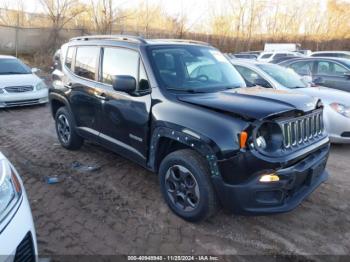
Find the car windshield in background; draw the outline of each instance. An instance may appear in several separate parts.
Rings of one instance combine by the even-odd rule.
[[[31,72],[30,68],[23,64],[23,63],[16,59],[10,59],[6,58],[4,59],[0,59],[0,75],[20,74],[31,74]]]
[[[271,64],[258,64],[257,66],[270,76],[276,81],[283,86],[289,88],[293,89],[294,88],[303,88],[308,86],[301,80],[301,76],[296,73],[291,69],[285,68],[277,65]]]
[[[151,49],[150,54],[155,66],[156,73],[167,89],[191,92],[208,92],[241,87],[245,86],[244,81],[235,69],[222,53],[212,48],[193,46],[176,46],[172,47],[156,47]]]

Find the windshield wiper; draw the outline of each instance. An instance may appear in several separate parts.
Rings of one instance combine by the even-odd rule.
[[[186,89],[170,88],[168,86],[167,90],[176,91],[190,93],[205,93],[203,90],[191,89],[190,88]]]
[[[22,72],[0,72],[0,75],[4,75],[19,74],[28,74],[30,73]]]

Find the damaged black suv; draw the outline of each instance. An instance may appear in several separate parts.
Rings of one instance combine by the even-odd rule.
[[[160,187],[165,200],[173,212],[188,221],[198,221],[213,215],[219,206],[239,214],[264,214],[285,212],[294,208],[324,181],[329,177],[325,169],[329,153],[329,140],[324,128],[322,114],[323,110],[321,102],[307,96],[256,87],[246,88],[243,80],[230,63],[218,50],[202,42],[179,40],[147,40],[138,37],[120,36],[85,36],[72,39],[61,47],[59,60],[53,73],[53,84],[49,95],[58,138],[63,147],[74,150],[82,146],[84,139],[92,140],[132,160],[158,174]]]

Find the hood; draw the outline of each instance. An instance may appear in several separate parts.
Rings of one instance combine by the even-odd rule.
[[[33,74],[18,74],[16,75],[0,75],[0,88],[2,88],[10,86],[20,86],[31,85],[35,86],[37,84],[41,81],[42,81],[39,77]]]
[[[330,88],[319,86],[315,87],[311,87],[299,89],[296,89],[296,91],[299,91],[303,93],[316,98],[321,99],[324,104],[328,104],[328,105],[335,102],[344,104],[345,105],[350,106],[350,93],[345,91]]]
[[[275,115],[285,113],[291,111],[300,111],[307,112],[315,109],[317,105],[318,100],[307,95],[294,93],[286,91],[262,88],[260,87],[255,87],[253,88],[239,88],[220,92],[190,95],[182,95],[178,96],[178,100],[205,107],[231,113],[250,119],[258,119],[260,120]]]

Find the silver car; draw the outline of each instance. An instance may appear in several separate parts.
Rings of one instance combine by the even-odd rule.
[[[309,95],[321,99],[324,105],[324,120],[325,126],[329,134],[330,139],[332,143],[350,143],[350,93],[342,91],[319,86],[313,87],[308,82],[309,79],[303,78],[292,70],[278,65],[260,62],[236,60],[231,60],[231,62],[243,77],[246,82],[247,86],[261,86],[267,88],[272,88],[282,90],[288,90]]]

